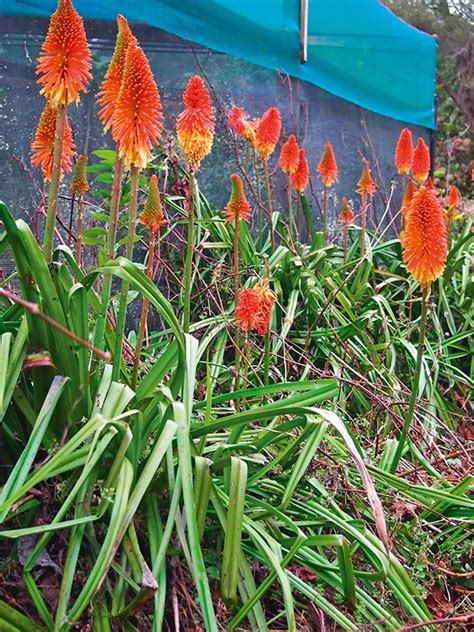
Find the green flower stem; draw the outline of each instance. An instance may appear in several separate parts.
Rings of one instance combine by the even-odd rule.
[[[253,153],[253,157],[254,169],[256,188],[256,192],[258,208],[258,238],[257,243],[261,244],[263,240],[263,222],[262,205],[261,196],[260,181],[258,169],[257,153],[254,148]]]
[[[82,237],[84,214],[84,205],[83,198],[82,194],[80,194],[77,201],[78,205],[78,213],[76,233],[76,253],[75,259],[78,267],[81,268],[82,244]]]
[[[288,175],[288,184],[287,188],[288,200],[288,217],[289,233],[292,240],[294,240],[295,236],[295,232],[293,212],[293,205],[292,192],[291,177],[292,176]]]
[[[344,260],[343,258],[344,265],[347,261],[348,253],[348,244],[349,230],[349,226],[346,221],[344,224]]]
[[[367,212],[367,195],[364,191],[361,194],[361,224],[360,247],[360,258],[363,259],[365,255],[366,226]]]
[[[183,329],[185,333],[189,333],[191,304],[192,274],[193,251],[194,231],[194,206],[195,178],[194,173],[190,173],[188,196],[188,204],[187,242],[185,260],[184,294],[183,305]]]
[[[235,222],[234,239],[234,293],[235,307],[237,307],[239,296],[239,251],[240,229],[240,220],[237,218]],[[239,331],[237,328],[235,339],[235,367],[236,373],[234,381],[234,390],[237,391],[240,389],[240,378],[241,356],[240,344],[241,340]],[[236,411],[238,412],[240,408],[240,401],[236,400]]]
[[[136,342],[132,375],[132,389],[136,389],[140,360],[140,356],[148,314],[149,301],[144,298],[143,300],[139,328]],[[151,230],[149,234],[149,248],[146,275],[153,281],[154,253],[155,255],[155,233]],[[159,228],[158,230],[157,240],[159,241]]]
[[[115,247],[121,196],[123,172],[123,159],[117,156],[115,160],[110,213],[110,219],[108,224],[107,243],[106,247],[108,260],[112,260],[115,255]],[[110,298],[112,282],[112,274],[106,274],[103,278],[103,283],[101,293],[101,301],[99,313],[97,319],[95,335],[95,345],[99,348],[103,348],[104,342],[107,314]]]
[[[267,192],[267,216],[272,247],[275,248],[275,237],[274,233],[272,207],[271,187],[269,171],[268,162],[267,160],[264,160],[264,167],[265,177]]]
[[[324,186],[323,200],[322,213],[322,225],[323,239],[323,243],[326,244],[327,238],[327,219],[328,197],[328,187]]]
[[[119,377],[122,355],[122,346],[127,308],[128,288],[128,283],[122,281],[122,285],[120,293],[119,307],[116,326],[112,376],[113,381],[117,381]],[[138,184],[138,179],[139,171],[137,166],[131,166],[131,184],[130,199],[128,223],[129,223],[127,240],[125,253],[125,257],[132,262],[137,210]]]
[[[47,211],[44,238],[44,251],[47,261],[50,262],[52,258],[55,225],[56,221],[59,186],[61,177],[61,168],[63,145],[63,141],[66,118],[66,105],[60,105],[57,110],[57,114],[53,155],[53,162],[51,179],[49,187]]]
[[[395,472],[398,464],[403,452],[404,445],[412,423],[418,395],[420,378],[423,355],[425,338],[429,296],[430,296],[430,284],[426,284],[422,286],[422,304],[421,319],[415,371],[412,383],[412,388],[408,411],[404,421],[401,433],[399,438],[397,447],[392,461],[390,471]]]

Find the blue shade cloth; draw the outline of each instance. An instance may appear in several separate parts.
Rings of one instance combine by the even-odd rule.
[[[84,18],[104,20],[114,19],[119,12],[132,22],[144,22],[205,46],[310,82],[333,94],[374,112],[412,124],[435,129],[436,40],[403,22],[376,0],[309,0],[308,33],[308,61],[302,65],[299,60],[299,20],[300,0],[74,0],[75,7]],[[0,0],[0,14],[47,16],[56,8],[55,0]]]

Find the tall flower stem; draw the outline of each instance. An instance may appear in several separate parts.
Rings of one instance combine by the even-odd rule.
[[[271,333],[270,328],[271,322],[269,322],[267,331],[265,335],[264,344],[264,384],[266,387],[269,383],[270,357],[271,353]],[[266,279],[270,279],[270,265],[269,260],[270,259],[266,258],[265,263],[265,270],[264,274]]]
[[[411,395],[407,414],[404,420],[402,429],[391,465],[391,472],[395,472],[400,459],[402,455],[404,446],[413,420],[418,394],[425,339],[429,296],[430,296],[430,283],[422,285],[422,304],[420,330],[417,352],[415,371],[413,378]]]
[[[128,283],[122,282],[119,301],[119,306],[116,325],[115,340],[113,359],[112,379],[115,381],[119,378],[122,355],[123,334],[124,335],[128,293]],[[125,253],[125,257],[130,260],[132,259],[135,234],[137,211],[138,181],[139,169],[134,164],[131,168],[131,180],[130,201],[128,223],[128,233]]]
[[[292,176],[288,175],[288,183],[287,187],[288,201],[288,215],[289,233],[291,238],[294,239],[295,237],[295,232],[293,212],[293,205],[292,192],[291,177]]]
[[[78,211],[77,223],[76,234],[76,248],[75,255],[76,264],[81,268],[82,244],[82,237],[84,214],[84,208],[83,195],[79,194],[77,201]]]
[[[58,195],[61,176],[61,167],[64,133],[66,118],[66,105],[60,105],[57,109],[57,113],[53,154],[53,162],[51,178],[49,187],[47,211],[44,238],[44,253],[49,263],[52,258],[55,225],[57,212]]]
[[[253,153],[254,172],[255,176],[256,190],[258,209],[258,243],[262,244],[263,222],[262,206],[261,195],[260,180],[259,176],[258,167],[257,153],[254,148]]]
[[[148,300],[144,298],[143,300],[139,328],[136,341],[134,362],[131,381],[132,389],[135,389],[137,382],[140,359],[140,355],[143,342],[145,329],[147,322],[149,304]],[[155,239],[159,242],[159,231],[156,238],[155,237],[155,232],[150,229],[149,236],[149,247],[146,274],[152,281],[153,277],[155,250]]]
[[[195,183],[195,177],[193,172],[190,172],[189,186],[187,199],[188,203],[187,241],[185,258],[183,312],[183,328],[185,333],[189,333],[190,321],[192,273],[193,252],[194,230],[194,205]]]
[[[234,279],[234,294],[235,306],[237,306],[239,297],[239,256],[240,234],[240,219],[236,217],[234,235],[234,265],[233,269]],[[235,338],[235,369],[236,371],[234,383],[234,390],[238,391],[240,387],[241,352],[240,347],[241,339],[239,330],[237,330]],[[236,402],[236,410],[239,411],[240,407],[240,403],[238,399]]]
[[[348,244],[349,230],[349,226],[346,222],[344,225],[344,260],[343,258],[344,265],[347,261],[348,253]]]
[[[265,178],[267,193],[267,218],[268,222],[272,248],[275,248],[275,239],[273,223],[272,202],[271,187],[269,171],[268,162],[267,160],[264,160],[264,168]]]
[[[112,260],[115,255],[115,247],[119,213],[123,173],[123,159],[117,155],[115,160],[110,212],[110,218],[108,223],[108,227],[106,247],[108,260]],[[95,345],[99,348],[103,348],[104,343],[108,306],[109,306],[112,282],[112,274],[106,274],[103,278],[100,311],[98,315],[95,334]]]
[[[367,212],[367,195],[364,191],[361,195],[361,225],[360,248],[360,258],[363,259],[365,255],[366,228]]]
[[[328,187],[324,186],[323,200],[322,213],[322,224],[323,240],[324,245],[327,240],[327,220],[328,198]]]
[[[404,199],[407,187],[408,176],[406,174],[402,174],[401,183],[402,181],[402,200]],[[405,228],[405,220],[403,215],[402,213],[401,222],[401,230],[403,231]]]

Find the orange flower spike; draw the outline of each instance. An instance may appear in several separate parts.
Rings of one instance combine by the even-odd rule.
[[[241,108],[234,106],[229,111],[227,121],[230,128],[245,139],[252,144],[254,144],[256,139],[255,126],[252,122],[248,120],[245,111]]]
[[[264,279],[256,283],[254,290],[259,294],[260,304],[259,313],[256,324],[256,329],[258,334],[263,335],[267,333],[269,327],[273,303],[277,300],[276,296],[269,286],[269,279]]]
[[[406,225],[402,240],[403,258],[407,269],[416,279],[422,285],[428,284],[437,279],[443,272],[447,256],[447,230],[441,206],[435,194],[428,187],[423,187],[413,195],[406,219]]]
[[[86,168],[88,159],[86,155],[80,155],[77,160],[74,171],[71,183],[70,188],[72,192],[78,195],[82,195],[88,191],[90,187],[87,179]]]
[[[103,81],[100,87],[97,101],[100,108],[98,115],[104,128],[104,132],[107,132],[111,125],[117,99],[119,94],[122,81],[126,58],[127,49],[131,41],[136,41],[124,16],[118,14],[117,19],[118,29],[114,51]]]
[[[40,118],[33,142],[31,146],[32,151],[31,162],[36,167],[41,167],[46,182],[50,182],[52,173],[55,135],[57,115],[57,109],[47,102]],[[61,166],[63,172],[72,172],[72,158],[76,155],[71,126],[68,119],[66,117],[63,140],[63,146]]]
[[[178,117],[176,124],[177,137],[189,170],[193,172],[198,171],[201,161],[211,152],[214,134],[214,113],[209,93],[201,77],[193,76],[189,81],[183,94],[184,109]]]
[[[411,179],[410,179],[407,186],[402,202],[401,209],[402,217],[406,217],[409,208],[414,194],[416,193],[417,189],[415,185]]]
[[[299,151],[299,158],[297,170],[295,172],[291,177],[291,184],[294,189],[301,193],[303,193],[307,186],[309,181],[309,169],[308,162],[306,158],[305,150],[302,147]]]
[[[152,156],[151,149],[158,141],[161,134],[163,117],[159,92],[147,59],[143,51],[134,38],[129,42],[121,87],[115,105],[112,121],[112,135],[117,144],[118,152],[128,167],[132,165],[143,169]]]
[[[461,198],[460,193],[457,187],[453,185],[450,189],[447,200],[447,204],[449,209],[453,209],[454,210],[459,208],[461,204]]]
[[[248,332],[257,328],[260,316],[260,305],[261,301],[259,293],[253,288],[244,288],[239,294],[238,302],[235,311],[235,320],[238,327],[243,331]]]
[[[358,187],[356,191],[361,195],[363,194],[370,195],[374,195],[377,189],[373,180],[370,169],[368,161],[364,159],[364,165],[361,177],[357,184]]]
[[[396,147],[394,159],[395,165],[399,174],[403,175],[407,175],[410,171],[412,167],[413,157],[413,141],[411,132],[408,128],[404,128],[401,132]]]
[[[92,67],[91,56],[87,42],[83,21],[75,9],[71,0],[59,0],[56,11],[51,16],[48,32],[40,52],[36,74],[41,75],[37,81],[42,87],[40,93],[46,96],[56,108],[59,105],[66,105],[79,100],[80,92],[86,92],[86,85],[92,77],[90,71]]]
[[[317,168],[317,170],[322,179],[324,186],[329,188],[334,183],[337,177],[338,170],[333,149],[330,142],[326,142],[324,148],[323,154]]]
[[[158,186],[158,181],[157,177],[154,173],[150,178],[147,198],[142,212],[138,219],[138,221],[147,227],[150,231],[154,233],[158,232],[162,225],[166,225],[167,221],[162,206]]]
[[[251,207],[246,197],[242,181],[239,175],[235,174],[230,175],[231,181],[231,193],[230,198],[224,211],[225,218],[226,223],[238,222],[240,220],[248,222],[251,216]]]
[[[430,168],[430,152],[423,138],[420,137],[414,150],[412,166],[412,175],[417,184],[420,186],[425,182],[429,174]]]
[[[339,215],[338,220],[341,225],[345,224],[348,226],[353,222],[354,214],[347,201],[347,197],[342,197],[342,209]]]
[[[291,175],[295,173],[298,167],[299,161],[299,147],[295,135],[290,135],[283,145],[281,149],[278,165],[283,172],[289,175]]]
[[[279,139],[281,131],[281,116],[279,110],[275,107],[271,107],[264,113],[257,126],[256,131],[256,148],[262,160],[267,160],[274,150]]]

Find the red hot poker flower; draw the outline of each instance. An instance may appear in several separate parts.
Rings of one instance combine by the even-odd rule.
[[[297,170],[299,162],[299,147],[295,135],[290,135],[282,147],[279,159],[278,165],[283,172],[291,176]]]
[[[407,269],[416,279],[422,285],[431,283],[441,275],[445,266],[447,255],[447,230],[441,206],[435,194],[428,187],[423,187],[414,194],[407,214],[405,231],[402,236],[403,260],[406,264]]]
[[[131,41],[136,41],[131,31],[127,21],[122,15],[117,15],[118,30],[116,40],[115,49],[99,91],[97,100],[100,107],[98,114],[104,128],[105,133],[111,125],[117,99],[120,92],[128,46]]]
[[[425,182],[429,174],[430,168],[430,155],[429,150],[423,138],[420,137],[414,150],[412,168],[412,175],[417,184],[420,186]]]
[[[309,181],[309,168],[304,148],[300,148],[299,153],[299,158],[297,170],[295,172],[291,177],[291,186],[296,190],[301,193],[303,193],[307,186]]]
[[[243,331],[248,332],[257,328],[260,315],[260,302],[261,304],[259,293],[253,288],[244,288],[239,294],[238,302],[235,311],[235,318],[237,326]]]
[[[347,197],[342,197],[342,209],[339,215],[338,220],[341,225],[345,223],[348,227],[352,223],[354,214],[347,201]]]
[[[457,187],[453,185],[450,189],[447,201],[447,204],[450,209],[457,209],[460,207],[461,203],[461,198],[460,193]]]
[[[276,300],[276,296],[269,286],[269,279],[264,279],[257,282],[254,289],[258,293],[260,301],[259,315],[257,319],[256,328],[258,334],[264,335],[268,332],[273,304]]]
[[[253,122],[249,121],[245,112],[241,107],[234,106],[229,111],[227,120],[229,127],[235,131],[239,135],[246,139],[249,142],[254,145],[256,140],[255,125]]]
[[[256,147],[261,159],[263,160],[267,160],[271,154],[272,154],[279,139],[281,131],[281,116],[279,110],[275,107],[271,107],[265,112],[260,120],[256,129]]]
[[[66,105],[79,100],[80,92],[86,92],[86,85],[92,77],[90,71],[92,67],[91,57],[82,20],[70,0],[59,0],[55,13],[51,16],[49,29],[38,58],[38,65],[36,71],[40,76],[37,82],[43,86],[40,92],[50,100],[53,106]]]
[[[40,166],[43,172],[45,181],[50,182],[52,173],[54,146],[57,115],[57,109],[47,102],[40,118],[33,142],[31,146],[32,151],[31,162],[36,167]],[[66,116],[63,139],[63,144],[61,164],[61,168],[63,172],[71,172],[72,157],[76,155],[72,131],[69,121]]]
[[[158,232],[161,227],[167,223],[163,210],[159,193],[157,176],[154,173],[150,178],[147,198],[142,212],[139,218],[139,222],[146,226],[150,231],[154,233]]]
[[[251,207],[246,197],[242,181],[239,175],[235,174],[230,175],[231,181],[231,193],[230,198],[224,211],[225,218],[227,223],[237,222],[241,220],[248,222],[251,216]]]
[[[412,166],[413,158],[413,141],[411,132],[408,128],[404,128],[401,132],[397,143],[394,160],[397,170],[399,174],[406,175],[409,173]]]
[[[337,177],[338,170],[332,146],[330,142],[326,142],[324,148],[323,154],[317,168],[317,170],[322,179],[324,186],[329,188],[334,183]]]
[[[374,195],[376,191],[376,187],[372,177],[368,161],[364,159],[364,165],[361,177],[358,182],[358,186],[357,191],[360,195],[364,194],[369,195]]]
[[[176,124],[177,135],[185,160],[190,171],[194,172],[198,170],[201,162],[211,151],[214,134],[214,114],[209,93],[201,77],[193,76],[189,81],[183,94],[183,100],[185,108],[178,117]]]
[[[153,77],[147,58],[135,39],[129,42],[121,87],[116,102],[112,120],[112,135],[117,144],[118,152],[128,167],[132,165],[143,169],[151,158],[151,149],[158,141],[161,134],[163,117],[159,92]]]
[[[75,167],[70,187],[71,191],[78,195],[82,195],[89,190],[89,184],[87,178],[86,169],[88,157],[83,154],[78,157]]]

